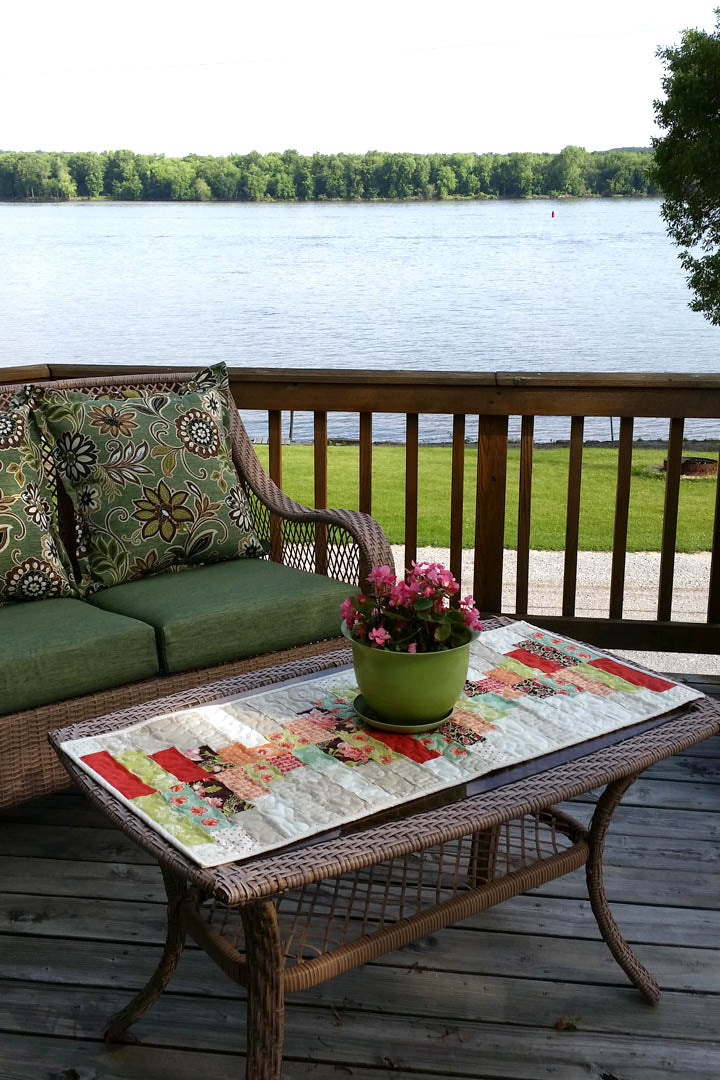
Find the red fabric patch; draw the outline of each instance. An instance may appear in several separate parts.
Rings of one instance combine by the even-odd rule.
[[[412,736],[395,733],[386,733],[379,730],[372,730],[373,738],[385,744],[389,749],[418,763],[424,762],[441,756],[440,752],[428,749]]]
[[[145,795],[154,794],[156,789],[148,786],[122,764],[114,759],[107,751],[102,751],[83,756],[81,759],[123,795],[129,799]]]
[[[211,774],[174,747],[171,747],[148,756],[168,772],[187,783],[207,778]]]
[[[506,655],[524,664],[529,667],[548,673],[552,673],[563,667],[563,665],[522,649],[516,649]]]
[[[657,692],[663,692],[673,688],[675,684],[656,676],[633,669],[611,659],[602,657],[589,662],[589,666],[599,668],[612,675],[622,678],[627,682]]]

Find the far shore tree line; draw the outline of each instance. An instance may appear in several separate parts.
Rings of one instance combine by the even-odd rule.
[[[653,152],[648,149],[634,148],[592,152],[571,144],[556,154],[539,153],[479,154],[425,154],[371,152],[364,154],[314,154],[308,157],[291,150],[280,153],[234,155],[218,157],[191,155],[182,158],[137,154],[126,149],[103,152],[0,152],[0,200],[64,200],[76,198],[103,198],[123,200],[264,201],[375,200],[436,200],[454,198],[515,198],[573,196],[630,196],[659,194],[659,189],[652,179]]]

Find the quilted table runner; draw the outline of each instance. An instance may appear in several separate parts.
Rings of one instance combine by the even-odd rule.
[[[65,742],[62,750],[186,856],[205,867],[252,857],[444,789],[464,784],[491,771],[536,758],[662,715],[702,695],[692,689],[520,621],[482,633],[472,645],[468,680],[450,720],[432,733],[412,736],[386,733],[367,727],[351,706],[358,692],[350,670],[268,688],[245,696],[155,717],[114,732]]]

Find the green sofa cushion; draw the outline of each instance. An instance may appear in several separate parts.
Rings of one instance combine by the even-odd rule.
[[[263,560],[242,559],[146,578],[96,593],[88,601],[98,607],[149,623],[156,629],[161,668],[170,673],[236,660],[339,635],[339,604],[353,589],[346,584]]]
[[[135,620],[109,614],[76,599],[51,599],[30,604],[15,604],[0,608],[0,714],[12,713],[106,689],[153,676],[159,669],[152,627]]]
[[[111,587],[177,566],[204,564],[227,559],[262,556],[263,550],[253,531],[250,509],[232,459],[228,376],[223,364],[200,373],[175,394],[127,388],[102,398],[92,391],[37,388],[37,420],[54,446],[54,458],[61,479],[73,503],[78,529],[77,557],[83,588],[92,584]]]
[[[77,595],[70,564],[58,534],[50,489],[44,467],[41,438],[29,406],[17,398],[8,408],[0,408],[0,606],[20,601],[40,600],[63,596],[72,597]]]

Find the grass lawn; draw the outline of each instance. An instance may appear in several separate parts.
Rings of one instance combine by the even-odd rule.
[[[539,448],[534,453],[531,544],[534,549],[563,550],[569,450],[561,448]],[[589,447],[584,450],[580,530],[581,550],[611,550],[618,449]],[[627,551],[652,551],[660,548],[665,486],[664,474],[650,472],[651,466],[661,464],[665,455],[661,449],[634,449]],[[449,530],[451,449],[443,447],[420,447],[419,454],[418,545],[449,546]],[[404,446],[373,448],[373,512],[393,543],[404,542]],[[677,550],[683,552],[710,551],[715,495],[715,479],[681,480]],[[354,446],[331,446],[328,450],[328,503],[332,506],[358,508],[358,449]],[[283,446],[283,487],[294,499],[313,505],[313,451],[310,445]],[[517,498],[520,449],[508,449],[506,547],[517,546]],[[466,449],[465,466],[464,546],[472,547],[474,530],[476,450]],[[268,447],[264,445],[255,448],[266,468]],[[703,456],[718,457],[704,451]]]

